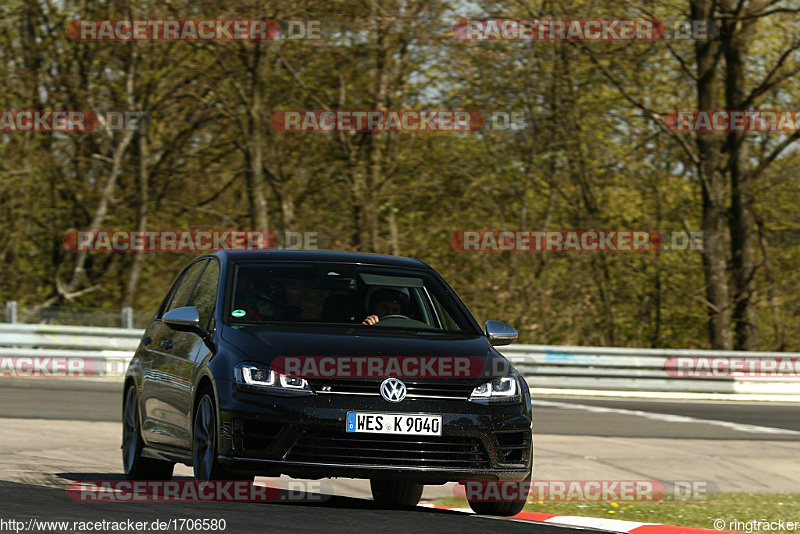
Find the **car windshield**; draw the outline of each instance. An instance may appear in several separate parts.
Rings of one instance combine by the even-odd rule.
[[[432,274],[421,270],[392,268],[376,266],[332,263],[258,262],[241,262],[234,265],[225,320],[230,324],[276,323],[343,325],[371,328],[388,328],[413,331],[475,333],[473,326],[448,289]],[[364,324],[370,316],[374,324]]]

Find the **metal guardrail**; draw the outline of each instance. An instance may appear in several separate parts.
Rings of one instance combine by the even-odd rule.
[[[67,372],[67,376],[122,377],[139,343],[142,331],[137,329],[52,325],[6,324],[0,322],[0,376],[24,375],[20,370],[38,369],[36,376],[47,376],[48,371],[59,370]],[[75,364],[71,370],[63,365],[66,360]],[[36,360],[35,364],[28,360]]]
[[[789,353],[584,347],[537,345],[510,345],[499,349],[526,378],[533,391],[543,393],[574,393],[637,396],[715,396],[749,398],[761,400],[800,400],[800,377],[683,378],[670,376],[664,369],[669,358],[800,358],[800,353]],[[0,323],[0,376],[3,372],[3,359],[52,357],[93,359],[97,365],[94,376],[121,377],[139,343],[142,331],[137,329],[70,326],[11,324]]]
[[[670,358],[789,359],[800,359],[800,353],[789,353],[695,350],[526,345],[512,345],[499,349],[525,377],[532,389],[546,393],[574,393],[621,394],[629,397],[644,393],[676,397],[726,396],[747,397],[760,400],[800,401],[800,376],[780,377],[754,377],[744,376],[703,378],[670,376],[665,370],[665,365]]]
[[[17,301],[7,301],[4,309],[0,309],[0,322],[7,323],[68,325],[87,326],[132,328],[143,327],[149,324],[152,315],[147,312],[135,313],[132,307],[123,307],[118,310],[103,308],[82,308],[54,306],[40,309],[19,307]]]

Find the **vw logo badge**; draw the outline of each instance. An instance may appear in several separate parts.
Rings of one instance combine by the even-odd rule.
[[[406,396],[407,391],[405,384],[400,380],[396,378],[388,378],[383,381],[380,387],[380,393],[384,399],[390,402],[401,402]]]

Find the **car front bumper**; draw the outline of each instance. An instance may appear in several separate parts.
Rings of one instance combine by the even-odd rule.
[[[322,478],[326,477],[408,479],[430,484],[467,480],[524,480],[529,474],[533,464],[530,403],[526,395],[520,402],[504,404],[484,404],[452,399],[407,399],[399,403],[388,402],[378,396],[316,394],[305,396],[280,396],[238,389],[232,381],[218,381],[220,436],[219,462],[225,467],[236,472],[269,476],[286,475],[299,478]],[[380,434],[346,433],[345,428],[347,412],[442,415],[442,436],[404,436]]]

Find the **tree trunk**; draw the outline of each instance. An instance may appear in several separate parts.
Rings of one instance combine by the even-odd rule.
[[[282,188],[281,193],[281,211],[284,228],[284,230],[297,230],[296,225],[296,220],[295,199],[293,194],[287,190],[289,189],[289,184],[285,184]],[[310,229],[304,228],[303,230],[308,230]]]
[[[250,98],[247,125],[248,129],[246,142],[247,142],[248,161],[247,184],[251,222],[254,226],[253,230],[265,232],[269,230],[269,223],[266,196],[267,192],[263,166],[264,154],[264,138],[263,131],[265,127],[263,123],[264,118],[263,103],[265,92],[263,66],[260,44],[256,41],[254,44]]]
[[[732,340],[727,272],[727,256],[724,244],[726,217],[724,201],[725,181],[720,166],[721,137],[716,133],[704,133],[695,136],[699,159],[698,172],[702,188],[702,229],[709,238],[703,253],[703,262],[709,323],[709,339],[712,349],[732,349]],[[718,99],[717,59],[718,42],[713,40],[705,41],[699,40],[694,42],[697,67],[697,110],[717,109]],[[692,20],[713,20],[714,6],[713,0],[690,0]]]
[[[758,350],[755,299],[755,223],[753,209],[753,181],[748,155],[748,134],[741,132],[728,132],[726,150],[729,155],[729,167],[731,186],[731,199],[730,244],[732,257],[733,307],[733,320],[735,327],[735,350]],[[725,19],[722,25],[721,40],[726,62],[725,93],[727,110],[743,110],[746,98],[745,62],[752,21],[745,21],[741,30],[737,30],[737,19]],[[735,7],[730,0],[726,0],[722,5],[727,13],[735,13]]]
[[[388,221],[390,233],[390,247],[391,245],[390,253],[393,255],[400,255],[402,249],[400,245],[400,234],[397,219],[397,209],[390,204],[388,211]]]
[[[139,203],[137,211],[137,231],[142,232],[147,231],[149,208],[149,162],[150,154],[147,132],[139,132],[138,146],[139,156],[138,191]],[[135,296],[145,252],[137,249],[134,254],[128,277],[122,302],[122,307],[133,307],[135,303]]]

